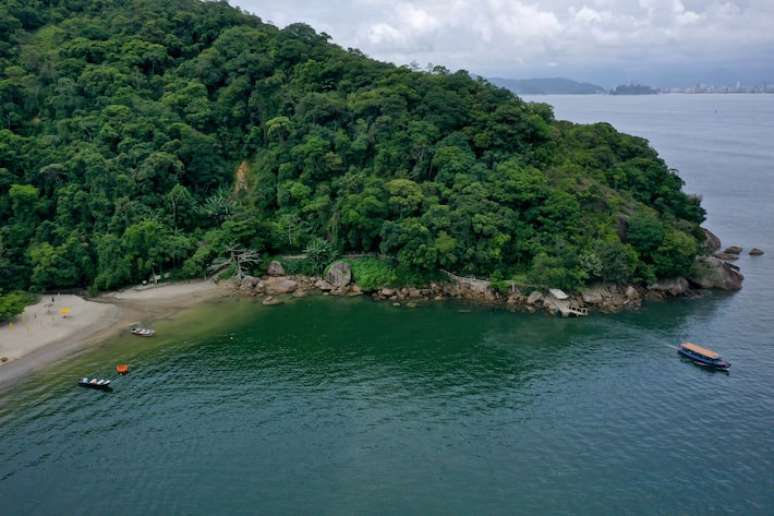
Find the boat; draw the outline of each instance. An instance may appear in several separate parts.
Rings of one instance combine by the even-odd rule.
[[[135,327],[131,328],[131,334],[137,336],[146,337],[150,337],[154,335],[155,331],[151,329],[139,327]]]
[[[78,381],[78,385],[82,387],[100,390],[111,390],[111,386],[110,388],[111,381],[106,379],[100,379],[94,378],[90,379],[85,377]]]
[[[126,364],[119,364],[117,365],[116,366],[116,372],[119,374],[124,375],[128,373],[129,371],[129,366]]]
[[[708,368],[726,371],[731,367],[730,363],[722,358],[717,352],[689,342],[683,342],[678,349],[678,353],[682,356],[689,359],[696,364]]]

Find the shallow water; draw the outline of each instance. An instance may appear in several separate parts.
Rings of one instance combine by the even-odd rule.
[[[774,152],[765,138],[738,142],[723,164],[706,148],[722,148],[699,130],[706,109],[687,109],[688,115],[672,118],[662,150],[657,130],[649,137],[713,209],[709,223],[729,243],[763,246],[770,254],[739,260],[748,281],[738,294],[713,294],[699,300],[652,304],[639,312],[566,320],[449,303],[400,308],[363,299],[312,298],[273,308],[238,299],[209,304],[157,325],[158,339],[120,338],[44,371],[0,397],[0,514],[394,514],[772,514],[774,504],[774,345],[771,339],[774,278],[771,204],[772,160],[739,158]],[[634,133],[639,121],[652,129],[664,96],[608,105],[609,97],[555,99],[559,117],[603,117]],[[672,347],[686,337],[719,350],[733,363],[731,374],[712,373],[680,360]],[[106,375],[121,361],[129,362],[133,371],[106,394],[78,388],[73,382],[83,374]],[[724,175],[714,182],[703,174],[718,174],[719,167],[736,171],[734,182]],[[766,97],[752,105],[750,116],[774,107]],[[683,134],[694,143],[672,142],[671,133]],[[741,97],[729,96],[716,102],[738,102]]]

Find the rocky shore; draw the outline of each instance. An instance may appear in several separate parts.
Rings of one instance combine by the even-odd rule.
[[[740,290],[744,278],[737,267],[723,258],[723,254],[738,256],[742,249],[733,246],[720,253],[720,239],[708,232],[706,255],[698,257],[692,268],[682,277],[657,282],[648,286],[605,284],[592,285],[576,293],[568,294],[559,289],[540,289],[512,284],[504,289],[495,289],[488,280],[462,277],[447,272],[448,281],[421,286],[397,288],[381,288],[368,292],[358,285],[350,264],[340,261],[333,263],[322,277],[287,276],[280,261],[272,261],[263,277],[246,276],[237,286],[241,295],[262,297],[265,305],[281,304],[286,296],[302,297],[315,292],[333,296],[370,296],[375,300],[411,307],[420,302],[441,301],[448,299],[460,299],[502,306],[509,309],[530,312],[545,311],[551,314],[565,316],[583,316],[591,311],[610,312],[639,308],[644,301],[657,301],[669,298],[699,296],[705,289]]]

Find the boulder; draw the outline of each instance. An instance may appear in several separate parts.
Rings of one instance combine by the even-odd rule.
[[[649,286],[648,289],[650,290],[662,292],[674,296],[679,296],[685,294],[690,288],[690,283],[684,278],[680,277],[678,278],[662,280]]]
[[[749,255],[752,256],[760,256],[764,255],[764,251],[760,249],[756,248],[754,248],[749,251]]]
[[[336,288],[340,288],[348,286],[352,280],[352,269],[350,264],[342,261],[338,261],[330,265],[326,271],[325,276],[325,280]]]
[[[383,297],[388,298],[393,297],[396,293],[395,289],[388,288],[382,288],[380,292]]]
[[[596,286],[582,290],[581,294],[583,302],[592,305],[597,305],[602,304],[604,300],[609,294],[605,288],[600,286]]]
[[[246,276],[241,280],[240,287],[243,290],[253,290],[260,283],[260,279],[256,277],[250,276]]]
[[[559,300],[565,300],[569,299],[569,296],[563,291],[559,289],[551,288],[553,289],[549,289],[549,291],[550,295]]]
[[[284,268],[280,262],[275,260],[270,263],[267,270],[267,275],[274,277],[285,276],[286,274]]]
[[[270,295],[292,294],[298,287],[298,282],[294,280],[284,277],[271,277],[264,281],[265,292]]]
[[[713,233],[709,230],[705,228],[701,228],[705,236],[705,240],[703,243],[703,247],[705,251],[709,254],[715,253],[721,249],[721,240]]]
[[[739,246],[732,246],[728,247],[723,251],[725,254],[738,255],[743,251],[743,248]]]
[[[266,306],[270,306],[282,304],[282,301],[275,298],[271,296],[269,296],[263,300],[262,304]]]
[[[737,268],[717,258],[713,257],[700,256],[696,259],[689,278],[691,282],[699,287],[707,289],[737,290],[741,289],[744,276],[740,273]]]
[[[332,285],[326,281],[322,279],[318,279],[314,284],[315,287],[320,290],[324,292],[329,292],[335,288]]]
[[[627,299],[628,300],[632,302],[635,302],[640,300],[640,295],[636,288],[630,285],[626,288],[625,295]]]
[[[409,288],[407,291],[407,297],[411,299],[417,299],[422,297],[422,294],[420,290],[416,288]]]
[[[542,293],[538,291],[533,291],[527,298],[527,304],[532,306],[537,304],[543,301],[544,297]]]
[[[739,259],[739,255],[734,254],[730,254],[722,252],[723,253],[719,252],[712,255],[715,257],[722,260],[727,261],[734,261]]]

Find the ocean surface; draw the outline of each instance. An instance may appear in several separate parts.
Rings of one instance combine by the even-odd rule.
[[[647,137],[687,182],[686,190],[703,195],[710,227],[728,244],[763,247],[766,256],[739,260],[747,281],[739,294],[715,293],[698,300],[650,304],[642,311],[569,320],[449,303],[400,308],[363,299],[309,298],[279,307],[264,307],[250,300],[227,300],[202,306],[156,325],[158,336],[151,339],[116,338],[77,357],[44,370],[0,396],[0,514],[158,515],[269,514],[555,514],[774,515],[774,95],[664,96],[647,97],[585,96],[528,98],[554,104],[558,118],[584,122],[607,120],[622,130]],[[730,374],[713,373],[678,359],[673,346],[687,338],[719,350],[733,365]],[[116,362],[129,362],[133,372],[116,380],[112,394],[79,389],[74,382],[83,375],[110,375]]]

